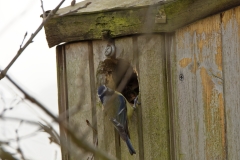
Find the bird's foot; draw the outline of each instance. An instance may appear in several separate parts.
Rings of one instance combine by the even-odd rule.
[[[136,109],[136,106],[141,104],[138,100],[138,96],[134,99],[134,103],[133,108]]]

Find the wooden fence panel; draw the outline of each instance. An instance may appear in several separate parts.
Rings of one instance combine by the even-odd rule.
[[[66,113],[66,112],[68,109],[67,89],[66,72],[66,67],[65,50],[65,46],[61,45],[59,46],[57,46],[56,51],[57,52],[56,56],[57,62],[57,72],[58,90],[58,102],[59,114],[63,119],[64,117],[64,122],[68,123],[68,116]],[[68,145],[68,138],[67,134],[62,126],[60,126],[60,130],[61,144]],[[69,160],[69,152],[63,147],[61,147],[62,160]]]
[[[97,84],[96,73],[99,62],[105,60],[104,52],[108,42],[100,40],[67,44],[57,48],[59,103],[59,112],[62,113],[69,109],[69,117],[66,118],[79,136],[84,136],[86,141],[92,143],[96,142],[94,138],[98,136],[98,148],[122,160],[167,159],[238,159],[240,155],[240,111],[239,107],[240,101],[240,73],[240,39],[240,32],[239,28],[240,20],[240,6],[223,13],[206,18],[176,31],[171,34],[153,34],[120,38],[115,40],[117,58],[122,58],[130,62],[134,69],[138,70],[140,93],[139,97],[141,104],[129,122],[129,128],[132,144],[138,154],[131,156],[124,142],[120,140],[108,118],[104,114],[101,104],[97,96]],[[75,152],[74,145],[69,159],[86,159],[91,155],[81,151]],[[87,119],[97,130],[97,136],[86,124]],[[68,152],[62,148],[64,160],[69,160]],[[61,128],[61,136],[71,143],[63,130]],[[77,108],[77,104],[82,107]]]
[[[89,120],[90,123],[92,123],[92,114],[91,97],[90,78],[89,63],[89,59],[88,42],[80,42],[78,43],[74,43],[65,45],[66,67],[67,77],[68,97],[69,119],[69,124],[75,129],[75,133],[80,137],[84,137],[85,140],[90,143],[93,143],[93,131],[87,125],[86,120]],[[74,157],[75,154],[71,154],[70,159],[79,159],[78,157],[81,157],[81,159],[87,159],[87,157],[91,155],[79,150],[74,150],[74,146],[72,151],[78,154],[80,156]]]
[[[217,159],[225,159],[226,155],[225,144],[226,146],[225,137],[224,107],[223,92],[222,67],[221,37],[220,15],[215,15],[178,30],[176,33],[176,52],[171,55],[175,60],[170,64],[174,65],[172,71],[174,102],[174,107],[176,123],[175,127],[176,141],[175,139],[176,147],[177,159],[210,159],[208,160]]]
[[[226,126],[227,140],[227,144],[228,158],[229,160],[234,159],[239,159],[240,155],[240,116],[240,107],[239,109],[240,103],[240,73],[239,75],[240,69],[240,31],[239,27],[240,21],[240,7],[238,7],[222,13],[222,44],[223,60],[224,90],[225,96],[224,94],[226,109],[226,120],[227,128]]]
[[[138,160],[139,158],[139,152],[138,145],[139,147],[138,141],[139,143],[138,132],[138,128],[137,111],[136,109],[133,115],[129,121],[128,125],[129,127],[130,138],[133,146],[136,152],[136,154],[134,155],[130,155],[130,154],[127,147],[125,142],[121,140],[120,139],[121,149],[121,159],[124,160],[134,160],[132,159]],[[133,39],[132,37],[128,37],[126,38],[120,38],[115,40],[116,52],[116,54],[117,58],[121,58],[128,61],[131,65],[131,66],[135,68],[136,64],[133,63],[136,62],[132,59],[134,59],[133,52],[134,54],[133,45]]]
[[[137,41],[138,41],[139,68],[140,91],[141,99],[142,118],[143,130],[142,129],[143,135],[144,159],[154,160],[165,159],[169,159],[170,155],[169,150],[169,128],[167,100],[165,69],[166,65],[165,60],[164,39],[164,35],[159,34],[157,35],[149,35],[139,36]]]
[[[98,136],[98,148],[99,148],[104,151],[115,157],[120,157],[119,152],[116,151],[117,146],[115,136],[114,127],[108,127],[112,125],[112,124],[109,120],[109,118],[104,115],[104,111],[102,107],[102,105],[98,97],[96,97],[97,104],[96,107],[97,124]],[[99,64],[99,62],[104,60],[105,59],[104,52],[107,45],[107,42],[105,41],[99,40],[101,41],[94,41],[92,42],[93,50],[94,71],[95,75],[97,74],[97,68]],[[97,89],[95,93],[97,94]],[[98,87],[97,85],[96,88]]]
[[[166,33],[165,36],[165,44],[166,62],[166,66],[167,74],[166,72],[167,84],[168,105],[169,125],[169,131],[170,143],[169,141],[170,147],[170,159],[173,160],[177,159],[176,156],[179,153],[175,153],[178,151],[175,148],[176,144],[176,140],[175,142],[176,136],[175,131],[177,119],[176,120],[175,114],[174,99],[176,96],[175,92],[173,92],[173,84],[175,84],[178,79],[177,79],[172,75],[172,71],[174,74],[176,71],[176,66],[175,64],[176,56],[174,56],[176,53],[176,40],[175,33]]]

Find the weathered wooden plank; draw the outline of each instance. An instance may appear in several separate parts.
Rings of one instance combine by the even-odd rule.
[[[195,23],[181,29],[176,32],[176,52],[170,56],[174,57],[172,64],[174,65],[172,71],[173,92],[174,97],[176,126],[175,125],[176,143],[176,154],[177,159],[226,159],[226,150],[224,112],[222,70],[221,34],[220,21],[220,15],[218,14]]]
[[[133,42],[132,37],[127,37],[123,38],[119,38],[115,39],[116,53],[116,58],[121,58],[127,61],[133,66]]]
[[[169,128],[170,146],[170,159],[173,160],[177,159],[176,156],[177,154],[175,148],[176,144],[175,141],[176,137],[175,136],[176,130],[175,132],[176,124],[176,120],[174,115],[175,111],[174,104],[174,98],[173,85],[175,82],[173,78],[172,77],[172,71],[173,69],[175,73],[176,66],[174,69],[175,64],[172,64],[174,59],[174,55],[176,54],[176,40],[175,33],[169,33],[165,34],[165,46],[166,56],[167,78],[167,86],[168,102],[168,106],[169,124]]]
[[[93,138],[94,146],[96,146],[96,148],[98,143],[97,130],[97,124],[96,107],[96,100],[97,96],[96,91],[96,84],[94,68],[93,50],[93,48],[92,41],[88,41],[88,46],[89,62],[89,66],[90,78],[91,98],[92,114],[92,121],[91,125],[94,129],[93,132]],[[98,160],[98,156],[97,158],[95,154],[93,159]]]
[[[124,160],[130,160],[134,159],[138,160],[139,158],[139,152],[138,145],[139,147],[138,141],[139,143],[138,132],[138,128],[137,114],[136,109],[132,117],[130,118],[128,122],[130,137],[132,144],[136,152],[136,155],[130,155],[130,154],[125,142],[121,140],[120,139],[121,147],[121,159]],[[127,61],[134,67],[135,64],[134,63],[133,58],[134,60],[133,54],[134,50],[133,49],[133,41],[132,37],[125,37],[127,38],[123,38],[115,39],[116,52],[116,56],[117,58],[121,58]]]
[[[116,146],[119,146],[119,144],[116,144],[115,134],[114,127],[109,127],[112,126],[112,125],[108,118],[105,114],[103,107],[98,97],[96,99],[97,104],[96,105],[97,127],[98,131],[98,146],[99,148],[107,153],[116,157],[120,157],[120,155],[118,155],[120,150],[117,151],[117,147],[119,150],[120,148]],[[100,40],[102,41],[94,41],[92,42],[93,48],[93,55],[94,65],[94,69],[95,77],[97,74],[97,69],[100,61],[102,61],[105,59],[104,52],[108,42]],[[95,84],[98,85],[100,84]],[[97,95],[97,90],[96,93]]]
[[[169,128],[167,100],[166,84],[165,71],[165,60],[164,56],[165,52],[164,47],[164,35],[147,35],[138,37],[139,61],[139,76],[140,84],[141,104],[142,112],[143,134],[144,159],[157,159],[155,160],[164,159],[170,159],[169,146],[169,138],[168,134],[169,132]]]
[[[63,119],[64,117],[65,122],[68,122],[68,118],[67,114],[68,106],[67,86],[66,77],[66,66],[65,51],[65,47],[61,45],[62,46],[57,46],[56,51],[57,69],[57,74],[58,92],[58,102],[59,114]],[[61,144],[67,146],[69,141],[67,134],[64,129],[60,126],[59,125],[60,129]],[[62,146],[61,148],[62,160],[69,160],[69,152],[65,149]]]
[[[142,6],[140,7],[136,4],[131,7],[123,8],[116,8],[112,10],[108,11],[102,11],[98,10],[96,13],[93,9],[91,14],[91,6],[95,7],[94,6],[105,4],[100,1],[98,2],[92,2],[92,4],[88,6],[90,9],[85,13],[79,13],[69,16],[58,17],[52,19],[44,26],[49,48],[62,42],[69,42],[74,41],[85,40],[100,39],[102,30],[110,30],[113,38],[118,37],[126,35],[157,32],[171,32],[181,27],[213,14],[223,11],[235,6],[240,5],[240,0],[177,0],[175,1],[160,1],[157,4],[155,0],[146,6]],[[164,8],[167,20],[167,23],[155,23],[155,19],[160,16],[158,11]],[[121,1],[118,6],[124,6],[123,4],[127,2]],[[86,3],[85,1],[76,5],[82,6]],[[58,13],[67,12],[63,9],[58,11],[60,12]],[[69,7],[70,9],[75,7]]]
[[[84,138],[88,143],[93,143],[93,131],[87,126],[86,121],[87,120],[92,124],[92,115],[91,96],[89,64],[89,59],[88,42],[81,42],[79,43],[74,43],[65,45],[66,61],[67,80],[68,92],[68,96],[69,118],[69,125],[72,126],[79,137],[86,137]],[[91,154],[87,154],[80,150],[75,150],[72,143],[74,153],[75,152],[82,159],[86,159]],[[71,153],[71,159],[80,159],[73,155],[76,155]]]
[[[137,121],[138,125],[137,123],[138,129],[138,138],[139,144],[138,148],[139,160],[144,160],[144,153],[143,132],[142,113],[143,115],[142,111],[142,107],[139,105],[136,110],[137,112]],[[138,36],[134,36],[133,39],[133,68],[135,68],[137,72],[138,76],[138,83],[139,81],[139,55],[138,40]],[[138,101],[141,102],[141,97],[140,92],[138,96]]]
[[[104,118],[103,109],[101,103],[97,95],[96,99],[96,113],[97,121],[98,139],[98,148],[102,149],[102,150],[107,152],[107,146],[106,148],[105,138],[104,133],[105,135],[104,128],[104,121],[103,116]],[[96,78],[97,69],[99,62],[103,60],[104,58],[104,52],[106,45],[107,47],[107,42],[105,41],[93,41],[92,44],[93,48],[93,52],[94,72]],[[97,89],[98,85],[98,84],[95,84]],[[110,153],[110,154],[115,155],[114,153]],[[97,90],[94,92],[97,94]],[[96,80],[97,82],[97,79]],[[114,147],[115,149],[115,146]]]
[[[240,7],[238,7],[222,13],[222,50],[223,58],[224,92],[224,96],[226,111],[226,120],[227,128],[226,126],[227,147],[228,159],[239,159],[240,155],[240,124],[239,126],[240,118],[240,111],[239,107],[240,103],[240,81],[239,83],[240,76],[239,72],[240,66],[240,31],[239,27],[240,21]]]
[[[142,1],[137,0],[119,1],[117,4],[116,1],[108,0],[97,0],[93,2],[94,1],[88,0],[86,0],[84,1],[76,3],[74,6],[69,6],[62,8],[57,11],[57,14],[63,14],[69,11],[69,10],[73,10],[85,5],[87,3],[92,2],[87,8],[83,8],[77,11],[78,14],[81,14],[101,12],[104,11],[104,12],[116,10],[123,10],[133,8],[139,7],[138,8],[161,3],[166,3],[174,0],[163,0],[165,1],[159,0],[150,0],[152,1],[146,0],[140,0]],[[124,3],[121,3],[122,2]]]

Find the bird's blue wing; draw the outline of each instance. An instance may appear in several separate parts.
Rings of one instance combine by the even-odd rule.
[[[116,117],[119,123],[123,126],[125,131],[128,136],[129,136],[128,126],[127,113],[126,99],[121,95],[119,93],[118,97],[119,109],[118,107],[117,117]]]
[[[125,124],[127,119],[127,110],[125,98],[121,95],[118,95],[118,101],[119,105],[118,103],[117,119],[125,128]]]
[[[126,143],[128,148],[131,155],[136,154],[136,152],[133,147],[130,140],[130,137],[128,129],[127,109],[127,107],[126,100],[123,95],[120,94],[115,92],[116,99],[115,100],[115,105],[117,108],[117,110],[116,119],[112,118],[110,119],[114,126],[117,130],[120,136]]]

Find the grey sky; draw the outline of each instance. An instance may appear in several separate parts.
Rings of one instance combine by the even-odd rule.
[[[24,52],[9,70],[8,74],[29,92],[47,106],[52,112],[56,114],[58,113],[57,100],[57,89],[55,47],[49,49],[46,40],[44,30],[42,30],[37,36],[34,41]],[[22,41],[24,34],[28,31],[28,35],[26,39],[34,32],[41,22],[40,14],[42,13],[40,0],[34,0],[8,1],[0,0],[0,46],[1,50],[0,55],[0,65],[1,69],[5,68],[7,65],[15,55]],[[27,158],[34,160],[54,160],[57,153],[57,159],[61,159],[60,154],[60,149],[55,145],[50,145],[46,134],[42,133],[37,136],[21,142],[21,145]],[[9,113],[9,116],[32,119],[37,119],[41,118],[50,121],[41,111],[32,106],[21,103],[14,110]],[[17,126],[17,123],[9,122],[0,122],[0,128],[1,129],[0,136],[2,138],[10,138],[15,136],[13,133]],[[6,80],[2,80],[0,83],[0,93],[2,92],[10,102],[12,98],[6,86],[10,86]],[[45,10],[53,9],[61,0],[52,0],[50,1],[44,1]],[[36,128],[23,125],[19,130],[23,136],[28,131],[34,131]],[[71,0],[66,0],[62,7],[70,5]],[[1,109],[1,102],[0,104],[0,111]]]

